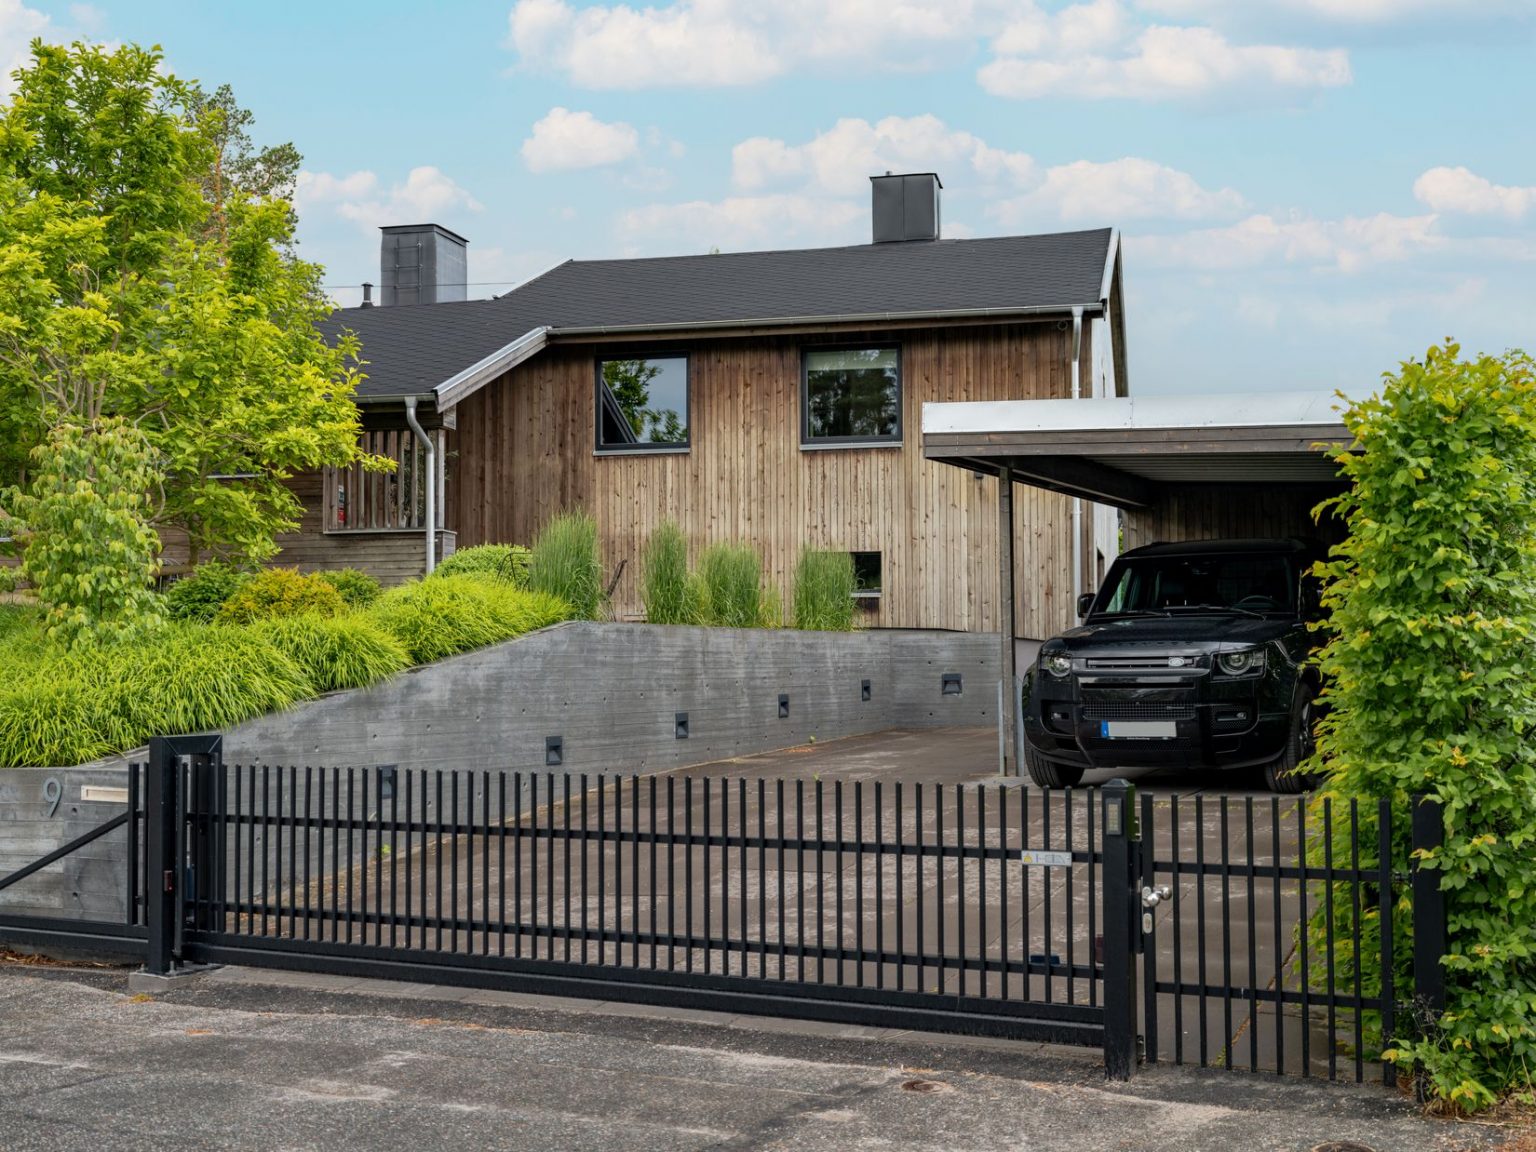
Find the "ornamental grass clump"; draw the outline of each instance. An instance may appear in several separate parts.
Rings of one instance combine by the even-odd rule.
[[[793,620],[795,629],[851,632],[854,628],[855,611],[854,596],[856,585],[853,561],[850,553],[808,550],[801,553],[795,572],[793,600]]]
[[[433,576],[443,576],[473,574],[498,578],[509,582],[518,587],[526,587],[531,556],[531,550],[520,545],[502,544],[483,544],[460,550],[445,558],[434,570]]]
[[[290,659],[303,671],[314,690],[321,693],[370,686],[410,667],[410,656],[403,644],[369,617],[358,613],[335,618],[310,615],[270,621],[253,626],[260,635]]]
[[[1438,874],[1447,908],[1446,1009],[1439,1019],[1417,1029],[1417,1013],[1399,1014],[1398,1034],[1384,1037],[1386,1059],[1421,1068],[1429,1091],[1453,1106],[1473,1111],[1536,1088],[1536,865],[1536,552],[1536,365],[1522,353],[1465,360],[1449,342],[1386,378],[1380,396],[1349,405],[1343,417],[1357,448],[1335,455],[1351,489],[1328,504],[1344,520],[1349,536],[1322,564],[1327,643],[1319,658],[1326,684],[1315,768],[1326,770],[1328,792],[1346,800],[1389,801],[1395,814],[1391,868],[1410,869],[1409,816],[1414,797],[1431,796],[1444,807],[1444,844],[1415,863]],[[1405,891],[1396,920],[1406,935],[1412,897]],[[1377,867],[1376,846],[1367,843],[1363,870]]]
[[[706,549],[699,559],[697,585],[699,591],[702,622],[710,625],[741,628],[759,627],[764,623],[765,605],[761,586],[762,570],[761,561],[756,551],[748,545],[720,543]]]
[[[305,575],[288,568],[275,568],[262,571],[246,580],[224,604],[215,618],[220,623],[237,624],[309,614],[337,616],[347,610],[347,603],[340,591],[320,575]]]
[[[641,590],[647,623],[680,625],[698,623],[701,615],[697,587],[691,580],[688,565],[686,536],[675,522],[667,521],[659,525],[647,541],[642,551],[641,564]]]
[[[555,517],[539,535],[532,548],[527,579],[528,588],[545,593],[565,602],[579,619],[593,620],[598,618],[602,597],[602,573],[595,520],[583,512],[573,511]]]
[[[500,580],[468,575],[426,579],[387,591],[367,614],[376,624],[402,644],[413,663],[426,663],[503,641],[572,617],[570,606],[546,593],[519,590]]]

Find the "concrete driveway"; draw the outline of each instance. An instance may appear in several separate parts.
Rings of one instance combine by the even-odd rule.
[[[916,1034],[789,1024],[587,1003],[228,969],[156,998],[126,995],[122,973],[51,973],[0,967],[0,1144],[9,1152],[180,1152],[193,1149],[352,1150],[644,1150],[648,1152],[767,1149],[1058,1152],[1305,1152],[1333,1140],[1380,1152],[1481,1152],[1498,1144],[1502,1131],[1424,1119],[1406,1098],[1343,1086],[1160,1068],[1124,1086],[1105,1086],[1099,1067],[1076,1052]]]

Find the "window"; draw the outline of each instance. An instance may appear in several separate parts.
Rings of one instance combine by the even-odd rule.
[[[830,348],[807,350],[804,355],[802,446],[900,441],[900,356],[898,348]]]
[[[327,467],[324,473],[324,523],[326,532],[345,532],[411,530],[425,528],[427,474],[424,449],[410,430],[376,430],[362,432],[359,446],[365,454],[381,456],[396,462],[393,472],[366,471],[360,464],[342,469]],[[446,530],[445,431],[439,427],[426,432],[434,441],[438,474],[436,478],[436,527]]]
[[[882,590],[882,554],[878,552],[854,552],[850,554],[853,562],[855,582],[855,596],[860,597],[880,597]]]
[[[597,425],[596,446],[599,451],[674,450],[685,449],[689,446],[688,363],[686,355],[677,354],[599,360],[596,373]]]

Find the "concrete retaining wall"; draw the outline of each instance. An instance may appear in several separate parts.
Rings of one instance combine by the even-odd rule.
[[[227,764],[324,767],[396,764],[405,769],[547,771],[546,737],[560,737],[564,773],[649,772],[896,727],[996,725],[997,637],[983,634],[882,630],[849,634],[572,623],[412,671],[371,689],[339,693],[237,726],[224,734]],[[126,757],[118,762],[74,768],[0,770],[0,877],[123,812],[123,803],[82,800],[82,787],[126,788]],[[122,918],[125,908],[127,830],[119,830],[0,893],[0,907],[29,914]],[[277,773],[256,777],[268,810],[290,811],[299,795]],[[60,800],[53,814],[45,795],[49,780],[59,781]],[[945,694],[944,677],[959,675],[960,692]],[[677,737],[677,713],[687,713],[687,739]],[[465,779],[465,799],[478,794],[475,780]],[[264,835],[257,833],[258,859],[268,851]],[[788,696],[788,715],[780,718],[780,695]],[[351,790],[362,806],[361,774]]]
[[[984,634],[880,631],[847,634],[571,623],[413,671],[372,689],[337,694],[239,726],[225,733],[225,757],[231,763],[375,765],[483,770],[545,770],[547,737],[560,738],[564,770],[579,772],[648,772],[899,726],[996,724],[997,640]],[[958,695],[942,691],[946,673],[962,677]],[[677,713],[687,713],[688,738],[676,737]],[[780,717],[780,695],[788,697],[788,716]]]
[[[127,771],[121,768],[0,769],[0,877],[10,874],[127,810],[125,804],[114,799],[83,800],[83,788],[110,789],[109,796],[127,788]],[[0,909],[25,915],[73,916],[122,921],[126,907],[127,828],[115,830],[56,863],[0,891]],[[58,798],[55,804],[50,782],[56,782]]]

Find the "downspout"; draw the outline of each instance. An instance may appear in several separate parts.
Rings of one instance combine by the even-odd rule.
[[[1072,506],[1073,559],[1071,608],[1075,619],[1079,600],[1082,593],[1082,569],[1083,565],[1082,544],[1082,499],[1074,496]],[[1075,305],[1072,310],[1072,351],[1070,368],[1071,394],[1074,400],[1081,399],[1080,362],[1084,308]]]
[[[429,576],[435,569],[436,533],[436,482],[437,468],[434,442],[422,427],[415,414],[419,396],[409,396],[404,399],[406,420],[417,441],[422,445],[425,455],[426,487],[425,497],[426,503],[425,523],[426,541],[426,559],[425,572]]]

